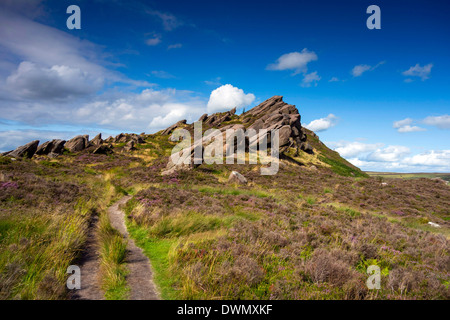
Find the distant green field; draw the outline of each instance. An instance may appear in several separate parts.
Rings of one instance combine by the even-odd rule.
[[[450,182],[450,173],[401,173],[379,172],[373,172],[367,171],[366,173],[370,176],[375,177],[396,178],[408,179],[421,178],[440,178],[446,181]]]

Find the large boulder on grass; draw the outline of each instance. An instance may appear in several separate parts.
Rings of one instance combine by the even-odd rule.
[[[65,147],[67,149],[71,152],[78,152],[82,151],[88,147],[89,145],[89,136],[87,135],[80,135],[73,138],[66,142]]]
[[[136,149],[135,146],[135,141],[133,140],[131,140],[125,145],[124,150],[127,151],[131,151]]]
[[[25,145],[21,146],[14,150],[6,154],[8,157],[19,158],[31,158],[35,153],[37,149],[39,144],[39,140],[35,140]]]
[[[53,140],[45,142],[38,147],[36,153],[38,155],[61,155],[63,152],[66,141],[65,140],[57,139],[53,139]]]
[[[185,120],[181,120],[166,129],[161,132],[162,135],[167,135],[171,133],[176,129],[185,125],[187,121]]]
[[[95,154],[111,154],[113,152],[109,145],[101,145],[97,147],[96,147],[92,153]]]
[[[232,171],[230,174],[228,181],[229,183],[246,184],[247,184],[248,181],[247,180],[243,175],[236,171]]]
[[[100,146],[103,142],[101,133],[98,134],[98,135],[93,138],[90,142],[91,145],[96,146]]]

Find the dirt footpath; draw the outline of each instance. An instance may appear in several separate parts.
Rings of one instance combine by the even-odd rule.
[[[125,203],[132,197],[126,196],[121,199],[108,209],[108,213],[111,224],[117,230],[128,240],[127,251],[127,257],[126,261],[129,272],[127,279],[127,283],[130,288],[130,300],[158,300],[160,296],[153,281],[153,274],[150,262],[143,252],[141,248],[137,247],[133,239],[130,238],[125,224],[124,212],[118,208],[120,205]]]

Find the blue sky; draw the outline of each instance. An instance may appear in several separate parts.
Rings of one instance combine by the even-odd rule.
[[[297,106],[302,116],[302,124],[316,131],[322,141],[365,170],[416,172],[450,172],[450,94],[448,76],[450,72],[449,15],[450,4],[444,1],[212,1],[92,1],[60,0],[48,1],[2,0],[0,7],[0,151],[6,151],[34,139],[69,138],[80,133],[109,135],[121,132],[155,132],[185,117],[191,123],[202,114],[229,109],[235,106],[249,108],[274,95],[283,95],[286,102]],[[366,26],[367,6],[377,4],[381,10],[381,30],[369,30]],[[81,8],[81,30],[68,30],[66,8],[74,3]]]

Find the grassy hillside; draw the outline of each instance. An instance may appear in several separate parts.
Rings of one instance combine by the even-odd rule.
[[[343,176],[367,177],[367,174],[362,171],[357,167],[352,164],[340,156],[339,153],[330,149],[324,144],[320,141],[318,136],[315,133],[305,128],[304,129],[307,135],[307,140],[317,153],[317,158],[321,161],[320,165],[328,166],[336,173]]]
[[[159,175],[167,162],[173,143],[167,141],[167,136],[151,135],[132,152],[122,152],[123,144],[113,144],[114,155],[69,154],[50,160],[45,158],[17,161],[0,158],[0,293],[2,299],[58,299],[70,297],[65,287],[66,269],[69,264],[76,264],[84,244],[91,219],[102,214],[110,203],[125,194],[133,195],[126,205],[127,223],[132,236],[152,261],[157,284],[165,299],[449,299],[450,188],[439,181],[427,179],[391,179],[385,184],[378,178],[369,177],[327,148],[314,135],[308,133],[308,140],[316,151],[315,155],[301,155],[302,166],[286,160],[281,161],[280,171],[275,176],[260,176],[258,165],[202,165],[191,171],[178,172],[168,176]],[[113,261],[116,267],[102,273],[104,288],[111,298],[126,298],[126,267],[121,256],[104,254],[105,261]],[[378,265],[382,271],[382,290],[369,291],[365,284],[368,265]],[[104,225],[99,231],[99,247],[108,248],[115,241]],[[250,182],[246,185],[229,184],[227,180],[232,169],[242,173]],[[112,253],[119,253],[123,245],[118,244]],[[429,226],[428,221],[440,224],[439,228]]]

